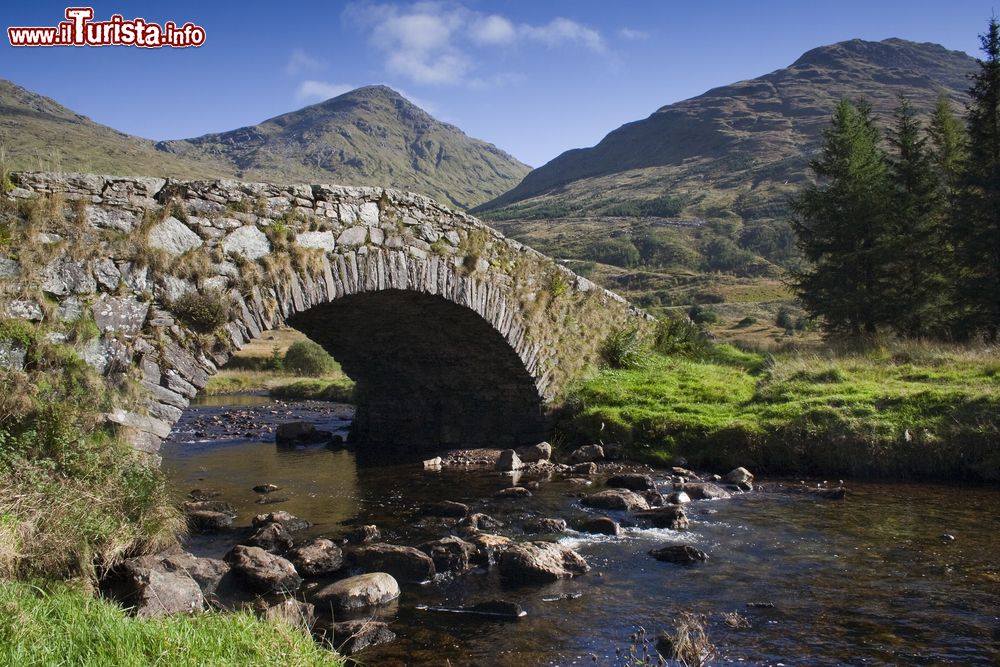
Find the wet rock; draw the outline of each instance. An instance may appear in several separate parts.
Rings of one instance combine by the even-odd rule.
[[[730,499],[732,494],[717,484],[709,482],[691,484],[687,483],[682,486],[680,490],[685,492],[694,500],[705,500]]]
[[[204,510],[186,512],[186,519],[188,527],[191,531],[200,533],[220,531],[230,528],[235,518],[231,515],[226,513]]]
[[[514,499],[531,497],[532,493],[526,488],[519,486],[514,486],[503,489],[495,493],[492,497],[499,499]]]
[[[592,462],[585,462],[572,465],[570,469],[572,474],[581,475],[593,475],[597,473],[598,469],[596,464]]]
[[[453,518],[464,518],[468,513],[469,509],[468,505],[461,503],[450,501],[441,501],[430,505],[424,509],[424,514],[430,516]]]
[[[484,513],[475,513],[461,520],[458,525],[465,527],[469,527],[476,530],[494,530],[503,526],[504,524],[496,519]]]
[[[235,517],[237,514],[234,507],[230,503],[217,500],[201,500],[199,501],[188,501],[182,504],[182,508],[185,513],[200,511],[208,511],[224,513]]]
[[[423,461],[423,467],[426,469],[437,469],[443,466],[443,460],[440,456],[429,459]]]
[[[259,528],[248,538],[242,543],[247,545],[261,548],[271,553],[281,554],[293,547],[293,539],[283,524],[275,522],[267,522]]]
[[[316,613],[314,605],[294,598],[288,598],[279,602],[271,603],[264,600],[259,600],[253,604],[253,610],[258,617],[267,621],[283,623],[310,633],[316,621]]]
[[[376,525],[362,525],[351,530],[345,537],[347,542],[355,544],[360,544],[372,542],[381,538],[380,532]]]
[[[702,481],[700,476],[696,473],[692,471],[682,467],[673,467],[672,472],[674,475],[682,477],[689,481],[697,482]]]
[[[469,542],[475,545],[477,549],[477,553],[475,559],[475,563],[485,566],[490,566],[497,562],[499,555],[514,543],[507,537],[492,534],[480,533],[469,538]]]
[[[662,506],[665,501],[663,496],[655,490],[647,490],[642,493],[642,495],[650,507],[655,507]]]
[[[527,533],[560,533],[566,530],[567,525],[565,520],[557,518],[537,518],[524,523],[523,530]]]
[[[160,562],[165,569],[172,571],[182,571],[188,574],[201,588],[203,595],[207,598],[215,594],[222,580],[230,571],[230,565],[223,560],[212,558],[200,558],[186,552],[164,556]]]
[[[493,600],[479,603],[467,608],[467,611],[481,615],[516,619],[525,616],[526,613],[520,605],[513,602],[502,600]]]
[[[708,554],[689,545],[670,545],[662,548],[652,550],[648,553],[659,561],[688,565],[708,561]]]
[[[552,446],[547,442],[542,442],[535,445],[518,449],[517,453],[523,462],[532,463],[543,461],[549,461],[552,453]]]
[[[754,475],[745,468],[739,466],[722,477],[724,483],[737,485],[741,486],[745,484],[752,484],[754,480]]]
[[[330,575],[341,569],[344,563],[343,551],[329,539],[318,538],[307,544],[294,548],[286,556],[294,566],[298,573],[304,577],[321,577]]]
[[[583,446],[578,448],[571,453],[568,460],[570,464],[575,464],[592,462],[604,460],[605,456],[604,450],[601,445],[592,444]]]
[[[508,449],[501,452],[494,469],[501,472],[510,472],[519,470],[523,467],[523,463],[514,450]]]
[[[318,590],[313,594],[313,601],[318,611],[326,614],[328,609],[333,611],[334,615],[345,612],[384,605],[398,598],[400,594],[398,582],[390,574],[383,572],[373,572],[343,579]]]
[[[603,509],[633,511],[649,509],[647,501],[640,495],[626,489],[609,489],[582,498],[581,502],[584,506]]]
[[[583,574],[590,570],[584,558],[571,549],[560,544],[547,542],[530,542],[513,544],[500,554],[498,563],[501,578],[514,585],[550,582]]]
[[[678,505],[691,503],[692,501],[691,497],[685,492],[683,491],[676,491],[668,496],[667,501],[670,503]]]
[[[434,578],[435,568],[433,560],[428,555],[417,549],[412,547],[382,543],[375,543],[354,548],[349,553],[350,560],[360,568],[368,572],[383,571],[400,580],[414,582],[421,582]]]
[[[578,531],[582,532],[615,536],[619,535],[621,531],[619,524],[609,517],[591,517],[580,520],[576,526]]]
[[[314,424],[306,422],[299,421],[279,424],[276,430],[276,444],[283,447],[314,443],[318,443],[328,441],[332,434],[329,432],[316,429]]]
[[[270,483],[254,486],[252,490],[257,493],[264,494],[268,494],[280,490],[279,486]]]
[[[322,635],[321,640],[339,653],[350,655],[371,647],[389,643],[395,640],[396,636],[385,622],[369,620],[354,620],[334,623],[329,627],[330,633]]]
[[[257,514],[252,521],[253,528],[260,528],[269,523],[276,523],[280,524],[289,532],[294,532],[306,529],[312,525],[310,522],[295,516],[285,511],[278,511],[265,514]]]
[[[642,520],[647,521],[653,526],[657,528],[664,528],[674,530],[685,530],[689,528],[690,524],[688,517],[684,509],[679,506],[670,505],[649,510],[636,512],[635,517]]]
[[[471,560],[475,558],[478,549],[474,544],[453,536],[440,539],[422,544],[418,548],[432,558],[436,572],[448,572],[459,574],[463,573],[469,569]]]
[[[286,496],[264,496],[259,498],[255,502],[255,504],[262,505],[280,504],[281,503],[287,502],[291,499]]]
[[[294,591],[301,585],[302,581],[291,562],[282,557],[269,553],[258,547],[237,545],[226,555],[225,560],[231,564],[233,571],[240,575],[248,584],[259,591],[281,593]]]
[[[576,477],[571,477],[564,480],[569,484],[577,486],[591,486],[593,483],[593,481],[589,479]]]
[[[656,490],[650,475],[635,473],[629,473],[611,476],[607,479],[606,486],[614,488],[622,488],[639,492],[650,490]]]
[[[204,606],[204,596],[198,583],[184,570],[172,570],[165,567],[153,557],[132,561],[127,561],[116,569],[114,573],[102,584],[109,595],[130,609],[134,615],[144,618],[156,618],[173,614],[199,612]]]

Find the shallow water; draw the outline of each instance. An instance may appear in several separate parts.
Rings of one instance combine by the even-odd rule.
[[[480,571],[422,586],[404,585],[399,607],[389,614],[397,642],[359,654],[364,664],[539,665],[594,664],[615,664],[615,649],[627,650],[629,636],[639,625],[652,633],[671,627],[679,612],[692,611],[707,615],[709,634],[720,654],[718,662],[760,665],[1000,665],[1000,489],[989,487],[850,483],[846,501],[756,492],[723,501],[702,501],[688,506],[693,528],[685,532],[629,528],[617,539],[569,532],[558,537],[585,556],[593,570],[585,576],[549,585],[515,589],[503,588],[493,572]],[[423,519],[420,507],[442,499],[464,502],[507,523],[498,533],[525,540],[519,524],[531,515],[572,519],[586,514],[575,495],[590,490],[559,479],[522,478],[521,484],[539,483],[531,499],[499,501],[490,497],[511,479],[487,470],[424,471],[419,465],[359,467],[352,453],[322,449],[278,450],[271,441],[228,437],[220,440],[190,425],[227,412],[227,403],[189,408],[163,451],[163,466],[180,495],[196,488],[216,490],[240,512],[237,524],[246,525],[255,513],[283,509],[316,523],[306,534],[336,538],[358,524],[377,523],[385,541],[414,545],[449,533],[440,521]],[[346,433],[350,409],[320,404],[273,404],[255,398],[264,419],[314,418],[328,429]],[[516,622],[497,622],[461,615],[415,610],[416,604],[455,607],[498,598],[519,602],[529,614]],[[711,554],[708,563],[690,568],[655,561],[646,554],[650,548],[686,541]],[[187,547],[199,555],[222,556],[235,538],[194,536]],[[266,482],[277,484],[285,503],[261,506],[251,487]],[[749,618],[751,629],[728,628],[720,614],[735,611]],[[941,541],[943,532],[956,536],[952,544]],[[773,603],[773,608],[748,607],[748,603]],[[625,524],[625,514],[607,513]]]

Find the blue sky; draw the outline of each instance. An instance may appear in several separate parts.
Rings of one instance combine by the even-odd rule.
[[[198,49],[77,48],[11,49],[4,34],[0,51],[0,76],[50,97],[84,115],[125,132],[155,139],[183,138],[250,125],[362,85],[381,83],[394,87],[437,116],[537,167],[567,149],[592,145],[620,124],[645,117],[663,105],[697,95],[712,87],[754,77],[787,65],[810,48],[852,38],[879,40],[891,37],[934,42],[978,56],[978,34],[983,32],[997,0],[824,2],[798,1],[704,0],[699,2],[586,0],[422,2],[141,2],[93,2],[96,20],[105,20],[115,13],[159,23],[191,21],[206,28],[207,42]],[[8,26],[56,25],[67,4],[35,0],[5,5],[0,24]]]

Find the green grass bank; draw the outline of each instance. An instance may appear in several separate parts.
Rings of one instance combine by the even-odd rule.
[[[968,348],[912,343],[895,343],[860,352],[832,350],[764,355],[725,345],[709,347],[695,356],[664,355],[647,351],[633,369],[603,369],[573,387],[557,420],[558,435],[568,442],[599,441],[623,443],[634,457],[654,463],[667,463],[683,457],[690,465],[721,469],[743,464],[758,473],[884,478],[1000,480],[1000,352],[995,348]]]

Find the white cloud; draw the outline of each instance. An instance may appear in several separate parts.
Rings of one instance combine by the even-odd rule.
[[[349,4],[344,11],[344,17],[368,31],[371,44],[384,53],[386,70],[421,85],[471,85],[475,87],[487,87],[491,81],[502,82],[518,75],[503,74],[487,76],[477,74],[477,62],[470,53],[472,48],[501,47],[521,42],[536,42],[552,47],[579,46],[599,54],[608,54],[608,49],[600,32],[568,18],[559,17],[540,25],[513,22],[502,15],[481,13],[452,2],[423,1],[409,5],[379,4],[366,2]]]
[[[628,28],[622,28],[617,33],[624,39],[633,41],[640,40],[644,40],[649,37],[649,33],[639,30]]]
[[[306,80],[300,83],[295,95],[296,101],[303,102],[324,101],[330,98],[335,97],[354,89],[355,86],[344,84],[337,84],[314,80]]]
[[[302,49],[297,48],[293,50],[285,67],[285,73],[290,76],[297,76],[317,72],[324,68],[324,64],[319,60],[310,56]]]

